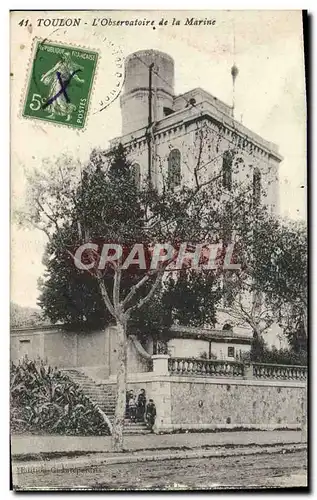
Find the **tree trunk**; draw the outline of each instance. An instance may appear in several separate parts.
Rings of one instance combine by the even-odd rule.
[[[253,339],[251,351],[251,361],[258,362],[263,362],[263,343],[261,342],[262,338],[261,334],[256,324],[253,327]]]
[[[114,421],[112,431],[112,448],[116,451],[123,451],[123,429],[125,417],[126,405],[126,391],[127,369],[127,347],[126,322],[121,323],[117,322],[118,348],[118,361],[117,384],[116,393],[117,391],[117,397]]]

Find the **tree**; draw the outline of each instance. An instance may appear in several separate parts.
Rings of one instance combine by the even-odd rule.
[[[216,323],[216,309],[222,296],[220,284],[220,276],[213,272],[201,270],[198,271],[185,267],[176,274],[174,273],[164,279],[161,287],[156,293],[152,300],[147,303],[141,310],[137,310],[131,317],[129,330],[137,335],[142,340],[151,332],[154,337],[164,345],[169,336],[170,328],[173,324],[180,324],[184,326],[207,327]]]
[[[256,270],[258,287],[262,290],[265,295],[267,304],[271,307],[278,322],[282,326],[292,348],[296,351],[307,350],[307,309],[308,305],[307,268],[307,230],[304,221],[293,221],[285,219],[276,220],[272,219],[263,222],[259,238],[262,238],[263,248],[260,254],[261,258],[257,260],[257,266]]]
[[[171,276],[167,282],[164,297],[166,304],[170,304],[173,322],[185,326],[203,327],[208,325],[212,325],[216,323],[216,307],[222,296],[219,275],[205,270],[196,271],[190,268],[186,269],[180,271],[176,277]]]
[[[228,290],[228,313],[239,322],[249,324],[253,331],[255,337],[259,338],[274,323],[278,323],[282,326],[292,345],[296,344],[295,338],[306,332],[307,298],[307,245],[306,230],[304,224],[280,219],[270,214],[262,208],[251,228],[240,226],[243,230],[239,235],[238,251],[243,263],[242,271],[238,274],[232,275]]]
[[[30,327],[38,325],[44,323],[41,311],[34,308],[27,307],[23,307],[11,302],[10,305],[10,323],[12,328],[26,327]]]

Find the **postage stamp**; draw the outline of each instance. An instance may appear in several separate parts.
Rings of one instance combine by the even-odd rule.
[[[22,112],[23,116],[64,125],[78,129],[84,128],[87,117],[92,89],[99,55],[97,51],[75,47],[67,45],[54,43],[46,40],[42,41],[37,40],[34,55]]]

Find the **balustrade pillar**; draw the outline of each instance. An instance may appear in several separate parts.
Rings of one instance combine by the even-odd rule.
[[[244,377],[247,379],[253,379],[253,365],[251,364],[249,365],[245,365],[244,368]]]
[[[154,431],[157,433],[170,428],[171,424],[171,386],[169,376],[168,365],[169,355],[158,354],[152,356],[153,364],[153,373],[154,377],[152,383],[152,389],[151,394],[156,406],[157,414],[155,422]],[[164,377],[157,380],[155,376]]]
[[[154,355],[152,356],[153,364],[153,369],[154,375],[167,375],[168,373],[168,361],[170,357],[169,355],[159,354],[158,355]]]

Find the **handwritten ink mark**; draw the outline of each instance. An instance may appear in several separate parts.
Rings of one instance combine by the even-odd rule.
[[[67,80],[63,81],[61,76],[62,76],[60,72],[56,72],[57,78],[59,82],[61,87],[57,94],[49,99],[42,107],[44,109],[50,105],[62,94],[64,94],[65,99],[67,103],[71,102],[66,92],[66,89],[70,83],[71,80],[75,74],[81,71],[81,69],[78,69],[71,73],[69,78]]]

